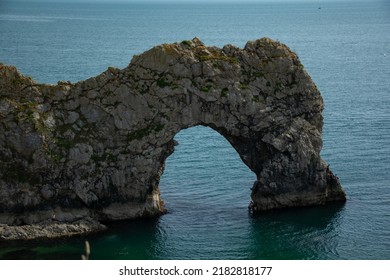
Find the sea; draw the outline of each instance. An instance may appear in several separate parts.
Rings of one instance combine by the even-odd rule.
[[[243,48],[247,41],[267,36],[286,44],[296,53],[320,90],[325,102],[322,156],[339,178],[347,194],[346,204],[272,211],[253,217],[248,211],[250,191],[256,176],[240,159],[237,153],[221,135],[207,127],[194,127],[180,131],[175,137],[179,144],[173,154],[167,159],[165,171],[160,182],[161,194],[168,212],[159,218],[111,223],[107,232],[85,236],[47,241],[0,242],[0,259],[80,259],[84,251],[84,244],[87,239],[91,247],[91,259],[152,259],[156,260],[177,259],[292,259],[367,260],[390,259],[390,1],[307,1],[190,3],[186,1],[171,3],[166,2],[90,3],[31,2],[5,1],[0,1],[0,62],[16,66],[22,73],[41,83],[55,83],[60,80],[75,82],[101,73],[110,66],[124,68],[129,64],[133,56],[160,44],[178,42],[198,37],[207,45],[223,46],[228,43]]]

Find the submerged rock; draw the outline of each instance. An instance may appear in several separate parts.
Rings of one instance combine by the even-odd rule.
[[[14,225],[39,223],[51,217],[53,210],[60,221],[73,221],[85,217],[101,220],[115,220],[159,215],[164,212],[158,185],[166,159],[174,150],[174,136],[182,129],[199,125],[211,127],[225,137],[237,151],[243,161],[257,176],[251,196],[257,210],[324,204],[331,201],[346,200],[338,179],[319,156],[322,147],[323,103],[320,93],[295,54],[285,45],[266,38],[247,43],[243,50],[228,44],[222,48],[206,47],[198,38],[189,41],[157,46],[133,59],[126,69],[110,68],[100,75],[78,83],[60,82],[56,85],[39,84],[19,73],[15,67],[0,64],[0,223]]]

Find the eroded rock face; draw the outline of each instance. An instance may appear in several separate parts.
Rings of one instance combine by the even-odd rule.
[[[323,204],[330,201],[345,200],[345,195],[337,179],[320,157],[323,102],[320,93],[295,54],[284,45],[266,38],[249,43],[242,49],[229,45],[222,48],[204,46],[200,39],[180,43],[160,45],[134,58],[128,67],[122,70],[110,68],[99,76],[74,84],[60,81],[57,85],[41,85],[22,75],[12,66],[0,65],[0,223],[13,225],[34,223],[50,219],[53,212],[60,221],[72,221],[88,216],[100,220],[113,220],[158,215],[164,211],[158,187],[166,159],[174,150],[173,137],[182,129],[199,125],[211,127],[225,137],[237,151],[243,161],[257,176],[251,195],[257,210]]]

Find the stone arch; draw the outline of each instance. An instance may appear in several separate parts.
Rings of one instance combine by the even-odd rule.
[[[60,82],[54,86],[38,84],[20,74],[12,67],[1,66],[1,106],[0,147],[1,157],[5,159],[1,164],[0,184],[3,195],[0,199],[0,222],[17,223],[21,221],[29,223],[45,219],[54,211],[62,220],[73,220],[83,216],[91,216],[100,220],[113,220],[157,215],[164,212],[159,193],[159,181],[164,169],[165,160],[174,150],[173,136],[182,129],[199,125],[209,126],[225,137],[237,151],[243,161],[256,175],[257,179],[253,186],[251,197],[258,210],[323,204],[334,200],[346,200],[338,180],[320,157],[323,101],[318,90],[295,54],[284,45],[266,38],[247,43],[243,50],[228,44],[222,48],[206,47],[198,38],[188,41],[158,46],[132,59],[128,67],[122,70],[110,68],[99,76],[75,84]]]

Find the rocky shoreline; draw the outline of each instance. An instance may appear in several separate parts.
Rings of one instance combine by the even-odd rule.
[[[108,228],[99,222],[90,218],[85,218],[80,220],[72,222],[68,222],[48,221],[37,224],[17,226],[11,226],[3,224],[0,224],[0,241],[25,240],[46,239],[50,239],[64,237],[69,237],[79,235],[83,235],[106,230]]]

